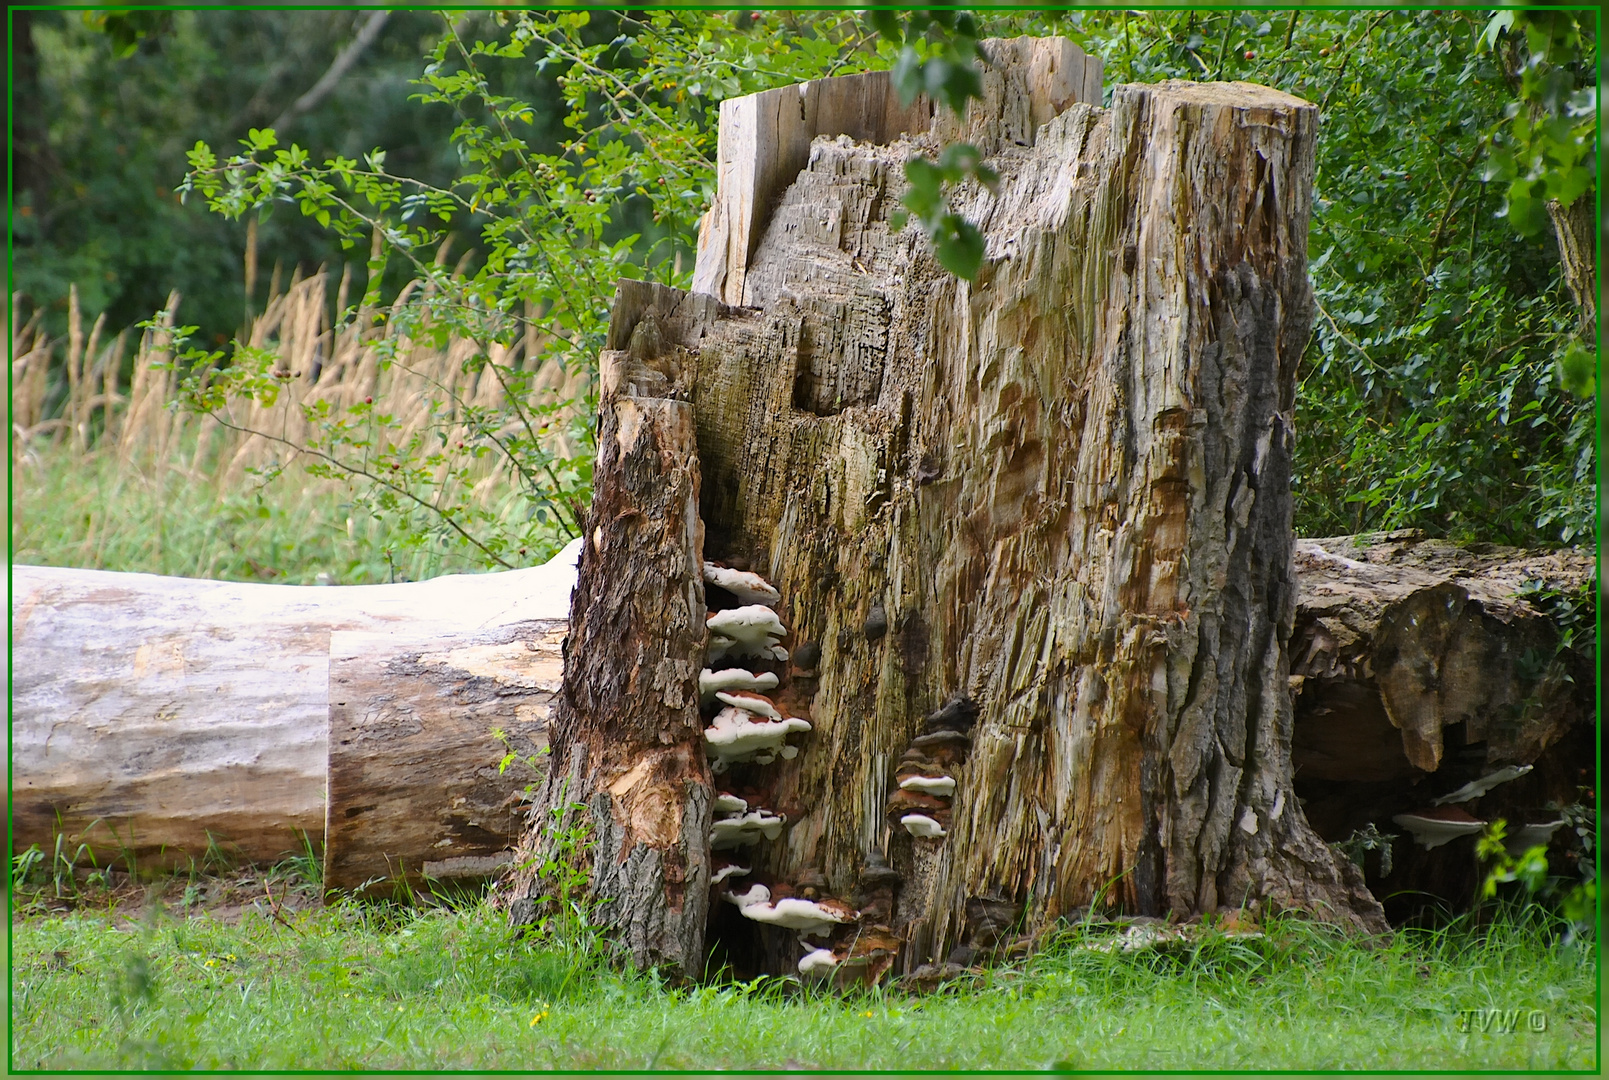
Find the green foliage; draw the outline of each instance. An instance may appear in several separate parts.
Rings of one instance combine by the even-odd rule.
[[[1576,400],[1560,382],[1554,358],[1568,357],[1564,369],[1575,390],[1588,389],[1591,356],[1573,345],[1574,316],[1549,234],[1525,241],[1493,223],[1506,198],[1503,184],[1480,179],[1491,148],[1512,126],[1514,89],[1483,39],[1489,22],[1475,11],[1293,11],[1276,19],[1248,12],[1091,12],[1068,15],[1055,25],[1107,59],[1107,82],[1186,78],[1245,79],[1279,88],[1319,104],[1321,119],[1309,250],[1317,310],[1315,331],[1299,374],[1294,489],[1297,533],[1323,536],[1412,526],[1451,539],[1514,543],[1583,542],[1594,534],[1596,448],[1591,401]],[[1547,45],[1548,64],[1591,82],[1596,41],[1586,23]]]
[[[1556,200],[1564,207],[1591,192],[1596,176],[1595,139],[1598,108],[1589,18],[1584,11],[1556,9],[1494,11],[1480,35],[1481,47],[1501,56],[1511,82],[1518,82],[1518,97],[1504,108],[1509,124],[1494,133],[1494,147],[1486,165],[1485,178],[1506,183],[1505,203],[1500,212],[1521,235],[1534,238],[1547,228],[1546,202]]]
[[[779,979],[678,988],[602,968],[570,976],[570,957],[537,940],[512,938],[502,914],[483,906],[410,910],[346,902],[289,915],[294,931],[249,908],[238,920],[156,918],[138,938],[102,914],[25,918],[13,924],[12,1061],[16,1068],[313,1069],[603,1070],[662,1069],[1047,1069],[1060,1063],[1086,1069],[1580,1069],[1592,1066],[1596,1046],[1594,958],[1530,925],[1508,921],[1431,933],[1402,930],[1388,942],[1354,940],[1326,926],[1285,919],[1268,924],[1261,940],[1209,934],[1185,954],[1097,952],[1095,931],[1072,926],[1036,958],[927,997],[881,992],[838,996]],[[1489,1037],[1458,1030],[1462,1009],[1543,1008],[1546,1029]],[[136,952],[144,957],[155,993],[120,1021],[111,1000]]]
[[[84,12],[73,10],[15,12],[16,189],[11,222],[15,276],[12,288],[49,312],[47,327],[62,333],[69,284],[76,283],[90,320],[104,310],[114,332],[159,308],[173,288],[184,296],[185,322],[196,323],[205,342],[220,346],[243,321],[245,226],[182,204],[172,190],[185,168],[185,154],[198,138],[231,145],[251,127],[263,127],[319,80],[362,16],[349,11],[258,10]],[[320,157],[386,145],[394,165],[426,179],[445,180],[457,165],[448,140],[455,119],[447,108],[409,104],[407,80],[418,73],[421,39],[430,37],[439,19],[424,11],[397,11],[380,36],[317,109],[298,117],[287,133]],[[280,213],[260,226],[257,245],[262,267],[255,290],[259,305],[277,263],[306,270],[340,260],[341,250],[313,220]],[[545,121],[553,84],[532,73],[521,82],[521,92],[538,108],[537,136],[552,138]]]
[[[994,170],[982,164],[981,154],[972,144],[960,143],[947,146],[935,162],[923,156],[912,157],[903,168],[910,187],[899,201],[922,226],[932,246],[936,259],[944,269],[960,278],[973,279],[981,267],[984,251],[983,238],[977,227],[949,209],[943,188],[971,178],[993,190],[999,180]],[[905,226],[905,212],[896,212],[891,218],[891,225],[897,229]]]
[[[915,11],[902,17],[885,8],[868,11],[867,19],[883,40],[900,48],[890,78],[903,104],[908,105],[920,94],[964,117],[969,100],[983,96],[976,62],[979,57],[977,24],[971,14],[949,10]],[[955,276],[970,280],[977,276],[984,254],[983,238],[977,227],[949,209],[945,188],[972,179],[994,191],[998,174],[982,163],[982,154],[969,143],[946,145],[937,162],[923,155],[913,156],[903,167],[909,188],[900,200],[905,209],[890,216],[892,228],[901,229],[912,215],[926,235],[940,265]]]

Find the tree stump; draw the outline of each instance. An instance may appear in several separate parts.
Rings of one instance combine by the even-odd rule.
[[[684,933],[661,951],[689,971],[698,935],[691,926],[704,795],[713,779],[717,805],[756,807],[779,822],[716,887],[715,951],[737,970],[880,974],[999,944],[1097,902],[1181,916],[1246,905],[1299,909],[1367,931],[1386,926],[1360,875],[1309,828],[1292,788],[1288,639],[1295,610],[1289,484],[1295,370],[1311,326],[1306,244],[1317,110],[1294,97],[1250,84],[1118,86],[1108,110],[1073,99],[1036,127],[1021,125],[1011,103],[1035,100],[1021,51],[987,43],[1001,59],[1000,90],[967,120],[967,134],[995,151],[998,191],[963,191],[956,206],[984,232],[986,264],[971,284],[943,274],[916,233],[889,228],[909,154],[938,148],[932,134],[900,135],[887,144],[818,138],[742,269],[742,310],[656,288],[615,306],[613,344],[643,338],[677,359],[670,383],[688,396],[623,434],[629,393],[607,390],[601,409],[597,501],[573,611],[565,693],[577,719],[556,724],[554,746],[605,832],[596,887],[627,902],[633,956],[646,896]],[[791,759],[740,761],[712,776],[692,734],[702,722],[711,755],[729,731],[711,703],[699,721],[691,681],[633,696],[627,688],[702,665],[686,552],[769,582],[786,639],[775,657],[750,663],[752,677],[777,677],[766,707],[810,727]],[[687,865],[677,888],[618,889],[609,875],[644,846]],[[660,832],[631,824],[623,795],[601,796],[637,763],[658,797]],[[678,500],[685,489],[662,446],[698,473],[702,550]],[[626,647],[594,652],[599,618]],[[629,520],[641,533],[624,555],[611,534]],[[733,278],[700,266],[698,281]],[[702,247],[722,259],[740,246]]]
[[[601,391],[594,489],[565,646],[564,688],[551,729],[553,761],[532,813],[537,822],[590,822],[593,892],[603,903],[600,914],[617,927],[631,962],[699,974],[703,967],[704,926],[708,912],[711,793],[700,718],[699,676],[705,649],[705,604],[699,512],[700,466],[689,393],[692,354],[669,338],[674,328],[637,303],[653,293],[623,281],[616,303],[609,345],[600,358]],[[513,910],[516,921],[532,921],[539,913],[544,882],[532,872],[555,838],[537,829],[517,855]]]

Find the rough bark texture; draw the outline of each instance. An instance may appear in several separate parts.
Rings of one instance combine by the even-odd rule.
[[[1589,345],[1597,342],[1597,308],[1598,292],[1593,207],[1590,194],[1577,198],[1567,209],[1556,200],[1551,200],[1546,204],[1560,253],[1562,275],[1577,309],[1579,334]]]
[[[689,352],[668,340],[651,308],[652,288],[625,281],[616,300],[611,347],[602,354],[598,446],[593,495],[565,649],[564,691],[552,728],[553,764],[531,816],[538,826],[582,812],[592,821],[591,889],[633,963],[702,974],[708,900],[711,794],[699,709],[698,681],[706,635],[699,498],[700,464],[688,391],[693,373]],[[540,827],[533,831],[512,886],[511,918],[520,923],[537,919],[546,882],[532,868],[555,840]]]
[[[1396,922],[1430,902],[1461,908],[1473,900],[1478,881],[1471,837],[1426,851],[1391,820],[1506,766],[1533,766],[1529,772],[1461,805],[1480,821],[1503,818],[1511,824],[1558,817],[1546,808],[1580,802],[1580,787],[1593,784],[1596,667],[1590,640],[1563,649],[1558,624],[1519,593],[1526,581],[1578,597],[1595,572],[1590,551],[1532,551],[1486,546],[1460,547],[1411,532],[1297,541],[1298,616],[1291,648],[1296,717],[1293,744],[1297,791],[1314,828],[1335,843],[1368,826],[1397,837],[1389,863],[1376,855],[1364,862],[1372,887]]]
[[[541,781],[551,707],[562,685],[564,621],[545,620],[474,633],[383,634],[352,631],[332,632],[329,656],[329,720],[324,882],[326,889],[353,891],[373,882],[389,893],[399,880],[487,878],[505,863],[523,828],[527,806],[524,787]]]
[[[497,575],[457,575],[420,583],[321,588],[223,582],[48,567],[13,566],[12,653],[12,801],[16,849],[36,843],[49,852],[59,832],[91,845],[100,859],[125,849],[142,863],[202,861],[214,846],[236,860],[269,862],[303,850],[304,835],[316,843],[324,832],[332,632],[400,630],[412,636],[450,640],[454,635],[555,614],[543,597],[568,570],[551,565]],[[510,697],[487,722],[517,731],[521,701]],[[480,732],[477,743],[494,766],[502,750]],[[504,796],[518,792],[530,778],[509,773]],[[421,715],[429,726],[446,718]]]

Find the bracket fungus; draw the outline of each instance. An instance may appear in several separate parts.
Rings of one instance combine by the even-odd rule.
[[[946,835],[946,830],[937,820],[926,815],[915,813],[903,815],[900,819],[900,824],[914,837],[925,839],[941,838]]]
[[[703,565],[704,581],[726,590],[745,603],[773,606],[781,600],[781,593],[759,575],[752,572],[739,570],[706,561]]]
[[[762,884],[755,883],[744,893],[731,893],[726,897],[736,905],[744,916],[754,921],[797,931],[803,935],[823,937],[830,933],[833,926],[852,922],[859,916],[846,905],[834,900],[809,901],[793,897],[782,898],[772,903],[770,890]]]
[[[770,698],[760,694],[742,691],[736,692],[720,691],[714,696],[725,705],[744,710],[754,715],[764,717],[771,720],[780,721],[785,719]]]
[[[831,949],[823,948],[814,948],[798,961],[797,969],[801,975],[812,978],[824,978],[830,975],[838,968],[840,961]]]
[[[717,792],[713,804],[713,808],[716,813],[744,813],[748,807],[747,800],[735,795],[725,792]]]
[[[754,604],[710,613],[707,619],[707,627],[711,635],[708,648],[709,660],[721,659],[728,654],[768,657],[786,661],[788,653],[777,643],[787,632],[774,611],[763,605]]]
[[[1534,767],[1529,764],[1515,766],[1510,765],[1464,785],[1450,793],[1432,800],[1431,806],[1439,806],[1468,802],[1484,794],[1495,787],[1529,773]]]
[[[1479,833],[1488,823],[1455,806],[1429,808],[1393,816],[1392,820],[1412,834],[1419,845],[1428,850],[1439,846],[1459,837]]]
[[[918,774],[913,774],[900,780],[898,785],[901,789],[941,797],[953,797],[956,785],[955,779],[947,775],[934,777]]]
[[[717,671],[705,667],[699,676],[700,703],[707,706],[714,701],[716,694],[722,691],[763,691],[773,689],[779,684],[778,676],[772,672],[753,673],[741,668],[728,668]]]
[[[774,840],[780,835],[786,819],[761,809],[732,817],[718,818],[712,822],[711,850],[727,850],[752,844],[762,839]]]
[[[748,876],[751,872],[751,868],[727,859],[719,859],[714,861],[714,867],[710,881],[711,886],[717,885],[731,877]]]
[[[797,748],[783,745],[788,733],[811,731],[811,724],[802,718],[790,717],[777,721],[758,719],[745,709],[729,706],[721,710],[704,733],[708,753],[713,758],[715,771],[723,771],[732,763],[748,761],[767,764],[779,756],[790,758],[797,754]]]
[[[1556,830],[1567,823],[1561,818],[1545,822],[1523,824],[1506,834],[1504,840],[1505,850],[1511,855],[1517,857],[1530,848],[1547,845]]]

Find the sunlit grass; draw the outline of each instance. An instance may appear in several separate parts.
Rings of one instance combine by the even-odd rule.
[[[993,970],[972,986],[919,998],[889,991],[840,996],[775,979],[680,988],[591,966],[582,956],[517,940],[498,914],[487,909],[400,911],[347,904],[292,916],[293,930],[248,910],[238,924],[160,916],[111,922],[104,913],[29,917],[14,923],[13,1064],[21,1068],[606,1069],[691,1068],[1039,1069],[1048,1068],[1586,1069],[1595,1066],[1592,948],[1561,945],[1536,928],[1503,924],[1482,929],[1399,934],[1390,946],[1372,948],[1300,922],[1276,922],[1263,939],[1208,938],[1187,954],[1095,952],[1075,931],[1024,966]],[[1460,1031],[1460,1009],[1520,1009],[1517,1031]],[[1532,1030],[1532,1009],[1545,1017],[1545,1030]]]

